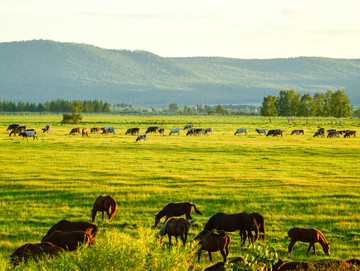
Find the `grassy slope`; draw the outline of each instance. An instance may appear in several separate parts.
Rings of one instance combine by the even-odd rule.
[[[112,223],[102,223],[99,215],[96,223],[101,227],[99,242],[108,242],[109,233],[134,235],[138,228],[149,229],[153,222],[153,215],[169,202],[191,201],[205,214],[204,218],[194,213],[201,228],[210,216],[218,212],[259,212],[264,215],[267,225],[267,242],[276,248],[281,256],[285,258],[288,244],[287,230],[294,226],[315,227],[321,230],[332,244],[332,258],[346,259],[360,255],[360,249],[359,177],[360,138],[343,139],[312,138],[312,134],[319,126],[314,119],[311,124],[300,123],[289,125],[284,119],[277,119],[271,125],[263,118],[227,117],[142,117],[101,115],[84,117],[88,122],[85,127],[112,125],[117,129],[117,135],[90,135],[88,139],[69,135],[71,127],[59,125],[61,116],[32,117],[28,116],[1,116],[0,163],[2,167],[0,174],[1,199],[0,206],[0,244],[1,266],[5,265],[8,255],[25,242],[38,242],[50,227],[61,219],[90,221],[90,212],[94,201],[98,195],[113,195],[118,203],[119,209]],[[214,134],[209,136],[187,137],[183,133],[179,136],[148,135],[148,142],[135,143],[135,137],[123,135],[127,128],[139,126],[143,133],[147,127],[157,124],[165,128],[167,134],[170,128],[183,126],[191,121],[197,127],[214,127]],[[14,122],[24,124],[38,131],[49,123],[54,131],[49,134],[39,134],[39,141],[23,141],[19,138],[8,138],[7,125]],[[283,127],[287,133],[282,139],[255,135],[254,128],[274,128]],[[247,250],[240,248],[238,234],[232,234],[231,257],[243,254]],[[295,259],[303,259],[307,248],[306,244],[295,244]],[[304,136],[289,136],[291,129],[307,127],[308,134]],[[235,128],[248,127],[249,136],[233,136]],[[347,120],[344,128],[356,129],[358,122]],[[322,120],[321,127],[341,129],[336,125]],[[318,245],[319,256],[309,259],[315,261],[326,258]],[[200,227],[190,231],[190,240],[199,232]],[[208,258],[204,256],[202,265],[208,265]],[[222,258],[216,253],[215,262]]]

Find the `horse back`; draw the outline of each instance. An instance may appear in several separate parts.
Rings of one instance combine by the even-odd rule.
[[[187,202],[183,202],[185,203],[170,203],[165,206],[162,211],[167,217],[178,216],[180,216],[184,214],[190,214],[190,213],[192,209],[192,204]]]
[[[172,218],[168,220],[167,223],[165,231],[166,233],[171,235],[174,236],[181,236],[181,235],[189,230],[191,225],[190,224],[186,219],[182,218]]]
[[[204,229],[210,231],[213,229],[222,230],[229,232],[233,232],[237,230],[239,230],[239,214],[231,214],[217,213],[209,219]]]
[[[319,232],[317,229],[313,228],[310,229],[297,227],[295,228],[293,228],[288,231],[288,236],[293,240],[295,240],[303,242],[318,242],[319,240]]]

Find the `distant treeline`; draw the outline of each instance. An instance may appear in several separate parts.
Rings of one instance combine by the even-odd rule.
[[[16,103],[12,101],[0,101],[0,112],[53,112],[57,113],[64,112],[73,112],[74,104],[75,101],[69,101],[57,99],[58,100],[48,101],[44,103],[35,103],[25,102],[19,101],[21,102]],[[82,112],[89,112],[99,113],[110,112],[110,104],[106,102],[100,101],[96,99],[94,100],[86,100],[81,102],[83,106]]]
[[[260,112],[262,116],[268,116],[271,122],[271,117],[275,116],[298,117],[328,117],[343,118],[351,116],[353,108],[350,104],[350,100],[342,90],[338,90],[334,92],[330,90],[325,93],[315,93],[313,97],[309,94],[302,95],[292,90],[281,90],[278,96],[274,96],[270,95],[264,98]]]

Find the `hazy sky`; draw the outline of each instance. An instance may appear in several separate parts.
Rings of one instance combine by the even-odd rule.
[[[146,50],[162,56],[217,56],[241,58],[268,58],[310,56],[320,56],[340,58],[360,58],[360,0],[354,0],[203,0],[72,0],[0,0],[0,42],[39,39],[49,39],[57,41],[83,43],[114,49]]]

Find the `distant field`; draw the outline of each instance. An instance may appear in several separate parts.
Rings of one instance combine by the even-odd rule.
[[[121,240],[125,236],[136,239],[137,231],[144,231],[152,236],[159,231],[150,229],[154,222],[154,216],[166,203],[190,201],[206,214],[202,217],[193,212],[193,217],[199,219],[197,228],[191,229],[188,240],[192,240],[214,213],[258,212],[264,215],[267,229],[267,244],[275,247],[280,256],[285,259],[288,245],[287,231],[294,226],[314,227],[322,231],[331,245],[331,259],[348,259],[360,256],[360,138],[312,138],[318,127],[360,130],[358,119],[346,119],[342,127],[328,119],[311,119],[309,125],[303,120],[290,124],[284,118],[276,118],[271,124],[266,117],[209,117],[84,115],[84,123],[78,127],[115,126],[117,135],[89,134],[89,138],[83,138],[79,135],[68,135],[73,125],[60,125],[61,115],[34,116],[0,116],[0,195],[0,269],[8,268],[8,256],[18,247],[27,242],[39,242],[51,226],[63,218],[72,221],[91,221],[91,208],[98,195],[111,195],[117,200],[119,208],[113,222],[102,222],[99,213],[96,223],[100,228],[97,247]],[[37,130],[39,141],[23,140],[19,137],[9,137],[6,128],[10,123],[18,123]],[[135,142],[135,136],[125,135],[126,128],[139,127],[142,134],[147,127],[156,125],[165,128],[165,136],[150,133],[146,142]],[[167,136],[172,127],[183,128],[188,122],[199,128],[213,127],[214,134],[198,136],[186,136],[184,131],[179,135]],[[318,261],[328,259],[317,244],[318,256],[304,257],[308,244],[296,243],[294,250],[294,260]],[[285,130],[285,137],[268,137],[256,135],[255,128],[281,128]],[[233,241],[230,247],[230,257],[245,255],[247,247],[241,248],[238,233],[231,233]],[[203,253],[201,264],[195,262],[195,267],[202,268],[210,265],[207,253]],[[290,136],[291,129],[307,129],[307,135]],[[249,135],[234,136],[235,129],[248,127]],[[40,129],[50,124],[53,132],[43,134]],[[221,253],[214,253],[214,262],[221,261]],[[166,248],[159,253],[169,254]],[[105,270],[118,270],[107,267],[101,267]],[[159,265],[151,270],[162,270]],[[169,270],[181,270],[180,266]]]

